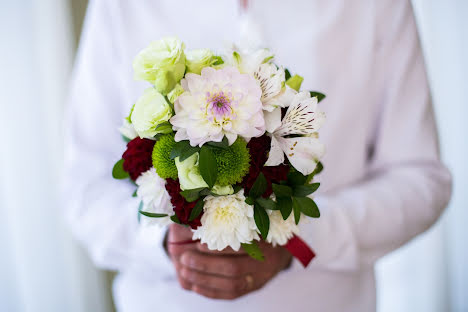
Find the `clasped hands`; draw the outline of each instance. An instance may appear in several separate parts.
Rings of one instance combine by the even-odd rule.
[[[289,266],[292,257],[287,250],[280,246],[275,247],[262,241],[259,245],[265,257],[265,261],[261,262],[250,257],[241,249],[237,252],[229,247],[222,251],[213,251],[208,249],[206,245],[199,242],[186,244],[174,244],[170,242],[181,242],[191,240],[193,234],[189,228],[172,223],[167,236],[167,251],[175,267],[179,283],[184,289],[192,291],[209,298],[220,299],[234,299],[261,288],[279,272]]]

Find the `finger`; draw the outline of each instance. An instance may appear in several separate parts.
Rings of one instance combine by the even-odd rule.
[[[209,249],[207,244],[197,242],[196,247],[197,250],[204,253],[218,255],[247,255],[245,251],[243,249],[239,249],[238,251],[233,250],[231,247],[228,247],[222,250],[223,251],[213,250]]]
[[[181,287],[186,290],[192,290],[192,286],[193,286],[191,282],[183,277],[181,273],[181,271],[183,267],[178,260],[173,261],[173,262],[176,272],[178,281]]]
[[[208,274],[202,273],[191,269],[186,267],[182,267],[180,271],[180,275],[181,277],[195,286],[196,285],[217,290],[238,293],[242,293],[248,289],[248,281],[245,276],[239,277],[235,277],[231,278]]]
[[[172,259],[179,259],[181,255],[185,252],[189,250],[196,250],[196,244],[194,243],[180,244],[172,244],[168,242],[167,245],[167,250]]]
[[[235,299],[241,296],[243,294],[238,294],[231,292],[225,292],[218,290],[207,288],[202,287],[198,285],[194,285],[192,288],[193,291],[203,296],[214,299],[218,299],[231,300]]]
[[[254,272],[257,270],[260,262],[254,260],[247,256],[218,256],[202,253],[195,251],[189,250],[184,252],[180,258],[181,264],[194,270],[205,273],[223,276],[232,277],[240,276]]]
[[[188,227],[177,224],[171,224],[169,228],[168,237],[168,241],[170,242],[174,242],[191,240],[193,235],[193,234],[190,228]]]

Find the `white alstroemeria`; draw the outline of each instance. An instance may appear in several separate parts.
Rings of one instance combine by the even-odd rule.
[[[235,47],[231,50],[230,50],[224,58],[226,65],[234,66],[238,68],[241,73],[245,73],[251,75],[257,80],[262,90],[261,101],[263,105],[263,109],[270,112],[279,107],[287,107],[291,102],[292,98],[296,93],[296,91],[285,85],[285,72],[283,68],[279,68],[271,62],[275,55],[267,49],[260,49],[253,51],[244,51]]]
[[[325,150],[323,145],[316,136],[310,136],[318,131],[325,119],[325,114],[317,109],[318,101],[316,97],[311,98],[309,92],[299,92],[293,99],[283,119],[281,119],[281,109],[277,108],[271,112],[265,112],[266,131],[271,135],[271,146],[266,166],[275,166],[284,162],[284,153],[293,167],[300,172],[305,175],[312,173],[316,166],[317,162],[324,154]],[[289,135],[304,135],[300,137],[285,137]]]
[[[269,112],[273,111],[276,107],[285,107],[289,106],[293,98],[297,92],[285,84],[285,73],[283,68],[277,68],[276,65],[269,63],[264,63],[259,66],[257,70],[253,74],[254,78],[258,81],[262,90],[262,96],[261,98],[263,109]]]
[[[253,75],[255,71],[257,71],[261,64],[268,63],[273,59],[274,55],[270,50],[266,49],[260,49],[253,51],[246,50],[242,50],[234,46],[223,55],[224,64],[227,66],[232,66],[237,68],[241,73],[246,74]]]

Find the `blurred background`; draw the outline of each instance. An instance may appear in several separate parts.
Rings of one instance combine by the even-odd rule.
[[[0,311],[113,311],[111,292],[112,273],[97,270],[71,236],[66,227],[60,202],[63,144],[63,111],[66,104],[67,88],[87,4],[86,0],[0,0],[0,106],[0,133],[3,137],[0,154]],[[441,143],[442,157],[454,176],[454,191],[450,205],[438,223],[428,231],[402,248],[380,260],[376,268],[378,284],[378,312],[403,311],[468,311],[468,225],[468,152],[468,7],[468,0],[413,0],[432,90]]]

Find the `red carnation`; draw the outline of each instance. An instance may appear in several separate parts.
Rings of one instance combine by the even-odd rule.
[[[277,166],[264,166],[268,158],[268,153],[271,143],[271,138],[265,135],[260,137],[251,139],[247,146],[251,155],[251,159],[249,173],[245,176],[241,184],[244,187],[246,195],[247,194],[261,172],[265,175],[268,185],[267,189],[263,195],[266,199],[273,193],[271,183],[278,183],[283,180],[287,180],[287,175],[289,171],[289,165],[282,164]]]
[[[147,139],[142,139],[138,137],[129,142],[127,145],[127,150],[123,153],[122,157],[124,160],[123,165],[123,169],[128,172],[132,180],[136,180],[142,173],[146,171],[152,167],[152,153],[155,141]]]
[[[180,194],[181,190],[178,180],[169,179],[166,180],[166,184],[165,186],[167,191],[171,198],[171,202],[174,208],[173,209],[176,215],[181,223],[189,225],[191,228],[195,229],[199,226],[201,226],[201,221],[200,221],[203,211],[194,221],[189,221],[189,217],[192,210],[196,204],[196,202],[187,202],[184,197]]]

